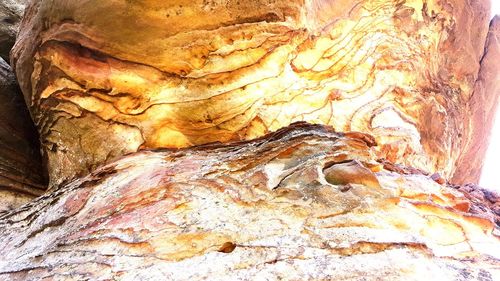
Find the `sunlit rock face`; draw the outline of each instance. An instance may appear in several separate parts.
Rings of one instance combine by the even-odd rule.
[[[331,125],[336,131],[360,131],[374,135],[378,145],[376,156],[432,172],[439,171],[450,179],[457,167],[456,162],[470,147],[470,140],[475,133],[474,119],[469,104],[479,71],[488,29],[489,1],[439,0],[379,1],[324,0],[220,1],[91,0],[81,1],[35,1],[28,11],[13,57],[19,80],[42,138],[52,185],[85,173],[118,156],[145,148],[178,148],[210,143],[252,139],[299,121]]]
[[[329,127],[296,123],[263,138],[241,143],[208,145],[179,150],[149,151],[138,152],[98,168],[92,173],[41,197],[14,212],[0,215],[0,280],[316,280],[337,280],[398,281],[415,280],[492,281],[500,280],[500,213],[495,213],[493,206],[500,196],[472,186],[465,186],[457,189],[438,183],[439,179],[406,167],[378,161],[372,150],[373,141],[367,135],[334,133]]]

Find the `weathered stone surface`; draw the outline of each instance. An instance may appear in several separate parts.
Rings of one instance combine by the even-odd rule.
[[[45,180],[40,153],[38,135],[31,119],[22,95],[15,80],[15,78],[8,65],[0,58],[0,211],[15,208],[29,201],[42,193],[46,189]]]
[[[498,100],[498,18],[489,25],[489,1],[441,0],[334,0],[180,1],[130,0],[41,0],[30,3],[11,60],[41,138],[52,190],[22,207],[0,213],[0,280],[278,280],[500,280],[500,196],[473,185],[448,185],[448,178],[458,183],[477,180],[487,140],[489,123]],[[24,131],[11,143],[16,161],[36,156],[28,142],[37,139]],[[29,170],[9,164],[7,175]],[[19,183],[14,191],[37,190]],[[0,118],[25,118],[18,113]],[[9,105],[5,111],[18,109]]]
[[[481,61],[481,67],[478,78],[474,87],[474,93],[468,104],[471,118],[469,126],[473,129],[474,133],[469,137],[469,141],[458,161],[460,164],[453,180],[457,182],[479,182],[484,161],[489,142],[487,136],[489,136],[492,129],[499,103],[500,87],[500,16],[496,16],[491,22],[484,55]]]
[[[387,0],[331,1],[327,0],[223,1],[90,0],[86,1],[42,0],[33,2],[29,9],[13,54],[13,60],[24,94],[41,135],[52,186],[95,169],[100,164],[142,148],[185,147],[217,141],[224,142],[253,139],[297,121],[332,125],[337,131],[362,131],[373,135],[379,145],[376,152],[379,157],[434,173],[439,171],[445,179],[451,179],[459,167],[460,175],[454,178],[457,183],[477,180],[477,173],[468,175],[458,166],[477,162],[483,155],[472,153],[475,139],[487,137],[476,121],[491,114],[495,92],[488,92],[490,80],[479,86],[477,80],[488,31],[489,1],[441,0]],[[466,161],[459,161],[461,155],[467,155]]]
[[[9,53],[15,41],[21,19],[26,5],[29,0],[2,0],[0,3],[0,57],[4,59],[5,61],[9,62]]]
[[[249,280],[500,280],[500,244],[499,221],[495,224],[495,217],[474,211],[479,202],[471,201],[454,188],[438,184],[428,175],[387,162],[377,163],[374,147],[369,147],[366,136],[359,134],[342,135],[322,126],[297,124],[261,139],[229,145],[212,145],[180,150],[146,151],[127,156],[23,207],[0,216],[0,279],[8,280]],[[330,182],[331,177],[338,178],[342,174],[348,175],[341,184]]]

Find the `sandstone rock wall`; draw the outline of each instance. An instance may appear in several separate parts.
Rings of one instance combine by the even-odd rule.
[[[0,60],[0,280],[451,280],[500,280],[500,195],[472,184],[454,185],[447,182],[477,182],[498,97],[499,19],[489,22],[489,1],[437,0],[380,1],[376,0],[211,1],[33,0],[24,17],[11,60],[25,98],[24,102],[8,65]],[[7,59],[23,9],[23,1],[4,0],[0,5],[0,55]],[[40,160],[38,140],[25,103],[39,131],[45,164]],[[44,169],[49,170],[51,189],[44,193]]]
[[[0,3],[0,56],[4,61],[9,61],[9,53],[13,45],[14,45],[20,22],[24,12],[25,7],[28,1],[29,0],[2,0]]]
[[[471,117],[470,126],[474,128],[474,133],[470,138],[462,154],[457,160],[458,168],[452,180],[459,183],[473,182],[477,183],[480,179],[481,171],[489,143],[487,136],[490,134],[493,127],[493,123],[498,110],[500,87],[500,48],[500,17],[496,16],[491,22],[485,49],[485,52],[481,61],[481,67],[478,78],[475,83],[473,95],[469,99],[468,105]]]
[[[14,76],[8,64],[0,58],[0,211],[12,209],[30,201],[37,196],[42,194],[46,187],[46,175],[43,169],[39,143],[38,135],[31,119],[25,103]]]
[[[227,145],[211,145],[179,150],[145,151],[127,156],[94,172],[15,211],[0,216],[0,272],[1,280],[38,280],[42,279],[73,280],[376,280],[498,280],[500,276],[500,213],[494,214],[484,200],[465,196],[457,189],[438,183],[439,179],[413,169],[384,162],[377,162],[372,139],[367,135],[334,133],[330,128],[300,123],[254,141]],[[479,194],[481,190],[471,187],[463,192]],[[488,198],[498,200],[498,195],[489,194]]]
[[[373,0],[341,1],[320,0],[268,1],[139,1],[109,0],[78,1],[56,0],[52,1],[34,1],[28,10],[13,56],[14,66],[34,120],[40,132],[52,186],[82,176],[119,156],[146,148],[178,148],[214,142],[229,142],[256,138],[298,121],[330,125],[337,131],[359,131],[372,134],[377,140],[377,157],[432,172],[438,172],[457,183],[477,182],[483,153],[477,153],[477,147],[485,147],[488,139],[482,126],[493,114],[498,95],[498,79],[483,79],[496,69],[494,46],[497,30],[491,29],[487,55],[484,51],[489,23],[489,1],[438,0],[379,1]]]

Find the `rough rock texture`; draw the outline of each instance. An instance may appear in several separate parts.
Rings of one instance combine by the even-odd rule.
[[[0,280],[444,280],[500,280],[500,195],[473,185],[448,185],[449,178],[457,183],[477,181],[493,113],[498,101],[499,19],[489,22],[489,0],[239,0],[170,0],[38,0],[29,4],[11,59],[30,112],[39,131],[52,189],[29,203],[13,210],[0,212]],[[30,124],[5,63],[0,73],[10,81],[8,93],[17,102],[0,101],[0,124],[20,124],[0,130],[0,141],[7,143],[0,150],[0,181],[12,180],[8,190],[35,195],[41,175],[26,171],[42,171],[33,143],[37,138]],[[0,12],[13,2],[0,3]],[[7,28],[15,28],[15,21],[7,21]]]
[[[470,140],[464,153],[460,156],[458,161],[460,164],[454,177],[455,182],[478,182],[480,177],[489,142],[484,136],[489,135],[493,127],[493,123],[496,118],[495,115],[498,109],[500,89],[500,17],[497,15],[491,22],[484,55],[482,59],[481,67],[478,78],[475,84],[473,97],[471,96],[468,106],[472,117],[470,126],[475,127],[475,133]]]
[[[459,174],[453,179],[458,183],[478,181],[478,173],[464,173],[484,155],[475,152],[479,140],[483,148],[488,141],[479,121],[490,116],[498,93],[489,91],[497,81],[481,79],[490,77],[488,68],[493,68],[492,55],[483,56],[490,14],[488,0],[386,0],[294,0],[222,1],[90,0],[83,1],[35,0],[27,11],[12,58],[24,94],[41,135],[52,186],[94,170],[98,165],[142,148],[185,147],[217,141],[224,142],[253,139],[297,121],[332,125],[337,131],[361,131],[372,134],[379,144],[376,153],[379,157],[434,173],[439,171],[445,179],[451,179],[458,167]],[[479,77],[480,62],[484,69]],[[489,34],[495,39],[496,29]]]
[[[338,134],[325,127],[300,123],[257,140],[229,145],[212,145],[180,150],[146,151],[127,156],[23,207],[0,216],[0,279],[6,280],[315,280],[500,280],[500,237],[498,215],[479,211],[480,204],[467,198],[454,188],[438,184],[439,178],[387,162],[377,162],[371,137],[360,133]]]
[[[37,132],[31,119],[22,95],[9,66],[0,57],[0,211],[15,208],[31,200],[42,193],[45,189],[46,185],[43,171]]]
[[[9,61],[9,53],[15,41],[19,26],[26,4],[30,0],[2,0],[0,3],[0,57],[4,59],[5,61]]]

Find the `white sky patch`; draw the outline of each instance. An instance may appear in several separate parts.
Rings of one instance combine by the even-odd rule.
[[[497,110],[496,118],[493,128],[489,146],[485,160],[481,177],[480,186],[490,189],[494,189],[500,192],[500,110]],[[491,0],[492,6],[492,17],[495,15],[500,15],[500,0]]]
[[[495,14],[500,15],[500,1],[498,0],[491,0],[492,10],[491,9],[492,15],[493,17]]]

